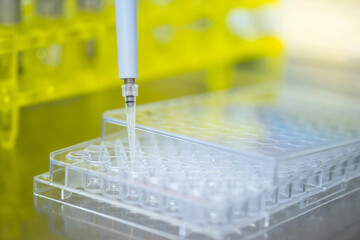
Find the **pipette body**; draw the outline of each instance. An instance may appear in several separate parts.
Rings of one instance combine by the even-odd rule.
[[[135,81],[138,77],[138,51],[137,28],[137,0],[115,0],[116,18],[117,45],[118,55],[118,60],[119,78],[124,80],[124,84],[122,87],[122,92],[125,99],[127,117],[128,133],[130,153],[130,160],[135,161],[135,121],[136,97],[138,94],[138,85],[135,84]]]

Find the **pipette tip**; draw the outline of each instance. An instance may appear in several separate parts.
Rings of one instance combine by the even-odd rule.
[[[130,153],[130,161],[135,161],[135,118],[136,102],[136,98],[138,94],[138,85],[135,84],[135,79],[124,79],[125,84],[122,87],[122,92],[123,96],[125,99],[127,120],[128,130],[129,145]]]

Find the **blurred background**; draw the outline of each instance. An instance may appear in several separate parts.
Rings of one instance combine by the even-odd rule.
[[[0,0],[0,204],[0,239],[64,239],[50,232],[48,218],[33,211],[32,177],[48,170],[49,152],[100,136],[101,114],[106,110],[123,107],[121,88],[122,81],[117,79],[117,67],[114,0]],[[360,64],[360,2],[356,0],[207,0],[139,0],[139,91],[138,104],[200,93],[265,82],[279,85],[289,82],[311,85],[315,88],[325,88],[356,96],[360,94],[359,68]]]

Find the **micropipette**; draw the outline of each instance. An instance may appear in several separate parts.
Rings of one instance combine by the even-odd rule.
[[[135,161],[135,121],[136,97],[138,94],[138,85],[135,84],[135,81],[138,77],[138,59],[137,36],[137,0],[115,0],[116,20],[117,43],[118,53],[118,60],[119,78],[124,80],[124,84],[122,87],[122,94],[125,99],[127,119],[128,132],[130,156],[131,161]]]

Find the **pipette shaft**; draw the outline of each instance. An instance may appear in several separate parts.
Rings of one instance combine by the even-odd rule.
[[[122,87],[122,92],[125,99],[127,119],[130,154],[130,160],[135,161],[135,121],[136,97],[138,94],[138,85],[135,84],[135,81],[138,77],[138,57],[137,34],[137,0],[115,0],[116,18],[117,39],[118,59],[119,78],[124,80],[124,84]]]
[[[118,59],[119,79],[138,79],[138,55],[137,32],[137,0],[115,0],[116,16],[117,43],[118,55]]]

